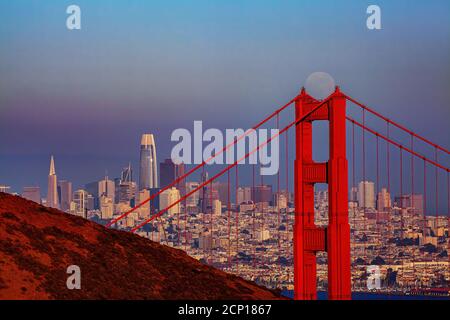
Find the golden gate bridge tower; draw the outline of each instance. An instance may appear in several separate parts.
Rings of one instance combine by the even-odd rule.
[[[346,157],[346,99],[338,87],[327,103],[323,104],[312,97],[303,89],[295,102],[296,119],[300,119],[307,115],[304,121],[297,123],[295,131],[296,141],[295,180],[294,184],[295,194],[294,251],[294,275],[295,299],[310,300],[317,299],[316,268],[316,252],[325,251],[328,255],[328,293],[329,299],[351,299],[350,240],[350,228],[348,220],[348,165]],[[312,137],[313,131],[313,121],[329,121],[329,161],[325,163],[318,163],[313,161]],[[315,183],[328,183],[329,199],[329,225],[325,228],[320,228],[315,225],[314,218],[314,187]]]

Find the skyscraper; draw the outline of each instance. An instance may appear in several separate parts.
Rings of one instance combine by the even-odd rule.
[[[88,209],[88,194],[85,190],[81,189],[78,190],[73,193],[73,201],[71,202],[71,206],[70,210],[72,214],[83,217],[86,217],[86,212]]]
[[[361,181],[358,186],[358,201],[359,207],[364,208],[375,208],[375,194],[374,183],[369,181]]]
[[[160,172],[159,170],[160,178],[160,185],[163,187],[167,186],[175,180],[184,175],[184,163],[176,164],[171,160],[173,159],[165,159],[164,162],[160,162]],[[182,190],[182,180],[175,185],[176,189],[177,187],[181,192]]]
[[[22,197],[24,198],[35,202],[41,204],[41,200],[40,187],[36,186],[37,187],[25,187],[23,188]]]
[[[100,197],[99,190],[99,183],[98,181],[94,181],[84,185],[84,189],[92,196],[93,205],[93,209],[100,209],[99,198]]]
[[[122,170],[121,176],[118,183],[118,187],[116,184],[116,198],[118,203],[125,203],[130,204],[131,200],[136,197],[136,185],[134,181],[133,182],[132,169],[131,164],[130,164]]]
[[[270,185],[256,185],[254,191],[255,198],[254,201],[256,203],[270,203],[273,197],[272,190],[272,186]]]
[[[206,184],[202,187],[200,195],[200,206],[201,212],[206,213],[207,211],[208,190],[208,186]],[[202,184],[209,180],[208,173],[207,171],[203,171],[201,175],[201,182]]]
[[[160,209],[162,210],[168,207],[180,199],[180,194],[179,190],[173,187],[164,191],[160,194]],[[167,210],[168,215],[173,214],[180,213],[180,203],[178,203]]]
[[[54,160],[53,156],[51,156],[50,167],[48,178],[48,184],[47,201],[46,203],[47,207],[55,208],[59,208],[58,201],[57,182],[57,178],[55,168]]]
[[[60,207],[62,211],[68,211],[70,208],[70,204],[72,200],[72,183],[68,181],[64,180],[60,180],[58,183],[58,192]]]
[[[100,198],[100,206],[101,218],[104,219],[112,219],[114,211],[114,206],[113,199],[110,198],[105,195],[102,195]]]
[[[403,195],[395,197],[395,201],[397,205],[398,206],[405,209],[407,208],[411,210],[414,214],[422,215],[424,210],[424,199],[422,194],[406,194],[408,195]]]
[[[98,183],[98,191],[99,197],[104,196],[105,196],[114,201],[115,195],[115,185],[114,181],[109,179],[108,176],[105,176],[104,180],[100,180]]]
[[[132,182],[133,180],[133,171],[131,165],[131,163],[129,163],[127,167],[123,168],[122,173],[121,171],[121,176],[120,181],[121,183],[126,182]]]
[[[146,219],[150,217],[151,211],[150,213],[151,208],[151,204],[152,203],[148,202],[139,207],[136,211],[138,214],[139,218],[144,219]],[[151,197],[151,193],[149,189],[143,189],[137,194],[138,199],[137,199],[139,204],[144,202],[146,200]]]
[[[377,197],[377,207],[378,211],[383,211],[392,207],[391,201],[391,197],[389,192],[388,192],[386,188],[382,188]]]
[[[143,134],[141,139],[140,154],[139,190],[154,188],[158,187],[157,165],[156,148],[153,134]]]
[[[2,185],[0,185],[0,192],[9,193],[10,191],[11,186],[10,188],[10,186]]]
[[[252,192],[251,187],[239,187],[237,191],[237,203],[238,205],[244,202],[247,202],[252,200]]]
[[[196,207],[199,205],[200,197],[200,192],[198,189],[197,191],[190,195],[186,200],[186,206],[189,207]],[[194,190],[199,186],[199,183],[197,182],[187,182],[186,185],[186,193],[189,193]]]

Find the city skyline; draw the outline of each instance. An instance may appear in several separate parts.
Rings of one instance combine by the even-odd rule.
[[[41,196],[41,186],[38,185],[28,184],[21,187],[22,192],[9,189],[9,192],[15,192],[18,194],[25,194],[24,198],[31,199],[36,199],[38,192],[41,200],[47,200],[49,192],[53,195],[50,199],[50,207],[60,208],[63,199],[65,202],[64,208],[69,209],[70,201],[72,197],[69,191],[73,189],[73,192],[82,190],[89,192],[85,195],[90,195],[99,200],[103,189],[107,189],[108,182],[111,185],[110,190],[114,187],[115,181],[109,180],[107,175],[96,181],[89,183],[82,183],[72,188],[72,182],[65,179],[59,180],[56,175],[55,162],[54,156],[51,154],[49,173],[47,177],[47,192],[46,197]],[[155,138],[153,134],[142,134],[140,148],[141,159],[144,150],[144,155],[143,159],[147,160],[151,165],[155,178],[152,178],[152,184],[160,185],[160,179],[163,179],[165,183],[168,181],[173,181],[185,172],[184,165],[175,165],[169,157],[159,162],[155,161],[148,161],[152,154],[156,156],[156,149]],[[368,180],[360,180],[357,185],[357,202],[364,203],[364,198],[363,193],[368,192],[367,208],[378,208],[379,196],[385,192],[390,196],[388,203],[393,204],[394,202],[398,203],[400,198],[406,198],[412,194],[406,191],[402,194],[395,190],[387,192],[387,186],[381,184],[377,187],[375,182]],[[133,182],[133,185],[127,184],[121,189],[117,189],[118,195],[114,195],[115,190],[111,191],[113,195],[113,202],[119,199],[120,192],[124,193],[130,199],[139,193],[142,189],[156,189],[156,187],[150,185],[142,187],[137,184],[138,181],[133,181],[132,164],[128,161],[128,166],[122,168],[121,174],[114,174],[114,180],[125,182]],[[426,214],[432,216],[437,214],[433,201],[429,206]],[[349,201],[353,201],[353,187],[349,178]],[[141,171],[145,171],[150,178],[150,166],[145,166],[139,170],[139,176],[141,176]],[[179,191],[184,191],[186,187],[177,182],[176,186]],[[190,183],[197,183],[203,181],[201,176],[194,180],[189,180]],[[245,183],[241,182],[240,188],[249,187],[249,181],[245,181]],[[441,209],[439,215],[447,215],[446,209]],[[419,199],[423,202],[423,195],[419,193],[415,192]],[[163,173],[163,178],[158,170],[163,170],[170,173]],[[3,182],[3,187],[10,187],[9,183]],[[262,190],[265,186],[257,184],[258,188]],[[263,196],[258,193],[254,196],[258,197]],[[272,184],[266,185],[272,189]],[[94,207],[99,208],[99,202]],[[320,192],[320,187],[315,191]],[[92,192],[92,188],[97,190]],[[428,183],[434,184],[434,181]],[[142,201],[147,198],[141,198]],[[204,174],[208,174],[207,170]]]
[[[353,186],[349,190],[349,202],[357,202],[361,208],[383,211],[387,208],[391,209],[395,206],[399,208],[414,208],[421,216],[424,212],[423,203],[423,194],[417,193],[391,194],[384,186],[377,191],[374,187],[374,182],[365,180],[358,183],[355,197],[352,192]],[[136,183],[132,177],[132,168],[130,162],[127,167],[123,168],[118,184],[106,176],[101,180],[96,181],[74,190],[74,195],[83,193],[83,197],[93,196],[99,199],[103,196],[110,198],[114,203],[129,202],[137,196],[135,204],[145,200],[150,197],[150,193],[143,194],[139,197],[138,193],[143,190],[160,189],[146,187],[129,191],[127,189],[136,187]],[[56,180],[57,186],[55,202],[48,201],[46,197],[41,197],[40,186],[23,186],[22,193],[17,193],[27,199],[50,207],[59,208],[63,211],[69,211],[72,197],[72,182],[65,180]],[[235,194],[230,197],[237,204],[245,203],[252,199],[256,202],[272,202],[276,203],[277,199],[272,197],[276,192],[271,184],[256,184],[254,190],[251,185],[240,184]],[[54,180],[56,176],[54,156],[51,156],[49,177],[47,189],[54,194]],[[185,171],[178,172],[179,165],[169,164],[170,159],[164,159],[160,164],[160,168],[168,169],[169,165],[174,172],[171,181],[175,181]],[[179,192],[185,188],[188,193],[190,190],[189,185],[199,186],[197,185],[205,179],[200,178],[196,181],[186,181],[184,185],[178,183],[168,191],[173,189]],[[197,199],[201,204],[202,193],[209,194],[209,187],[205,187],[203,192],[199,191],[187,199]],[[89,193],[86,189],[92,184],[98,185],[98,192]],[[327,190],[316,189],[314,194],[323,199],[323,193],[328,194]],[[217,193],[214,198],[219,197],[220,190],[220,184],[226,185],[219,182],[219,184],[215,183],[213,189]],[[124,192],[125,201],[120,198],[120,192]],[[164,200],[167,205],[172,202],[168,200]],[[206,180],[209,172],[205,171]],[[127,190],[120,190],[123,185]],[[169,193],[164,196],[174,197]],[[428,215],[435,216],[434,211]],[[168,214],[175,213],[171,209]],[[280,190],[282,195],[286,190]],[[174,198],[179,199],[180,194]],[[2,185],[4,189],[7,185]],[[117,189],[119,194],[115,194]],[[324,196],[327,201],[328,197]]]

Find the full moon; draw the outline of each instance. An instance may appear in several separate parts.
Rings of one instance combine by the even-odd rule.
[[[315,72],[308,76],[305,84],[305,88],[310,95],[317,99],[323,99],[327,97],[334,92],[335,88],[335,82],[332,76],[325,72]]]

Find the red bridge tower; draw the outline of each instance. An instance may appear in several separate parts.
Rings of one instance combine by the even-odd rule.
[[[320,251],[326,251],[328,256],[328,299],[351,299],[350,241],[350,227],[348,221],[348,163],[346,157],[346,99],[337,86],[335,91],[328,101],[311,114],[303,121],[296,124],[295,195],[294,253],[294,298],[305,300],[317,299],[316,262],[316,253]],[[312,152],[312,121],[321,120],[329,121],[329,161],[325,163],[317,163],[313,161]],[[315,183],[328,183],[329,201],[329,225],[325,228],[320,228],[315,225],[314,218],[314,187]],[[308,114],[322,104],[302,90],[296,101],[296,120]]]

